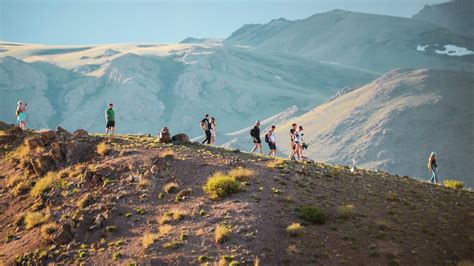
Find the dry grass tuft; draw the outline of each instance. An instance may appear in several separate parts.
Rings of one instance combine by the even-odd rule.
[[[54,172],[49,172],[46,176],[38,180],[35,185],[31,190],[30,193],[33,197],[37,197],[46,191],[58,185],[59,183],[59,179],[56,173]]]
[[[30,229],[35,227],[36,226],[44,223],[49,220],[50,216],[49,214],[44,214],[40,212],[27,212],[24,218],[24,222],[26,229]]]
[[[244,181],[249,179],[254,176],[255,172],[251,169],[246,168],[242,167],[237,167],[228,172],[228,175],[234,178],[235,180],[240,181]]]
[[[161,152],[160,156],[165,159],[174,159],[176,155],[177,154],[173,151],[175,150],[168,149],[166,150],[162,152]]]
[[[278,159],[273,159],[270,161],[266,163],[266,167],[269,168],[276,168],[280,169],[284,168],[288,165],[288,161],[284,159],[280,158],[276,158]]]
[[[7,178],[7,187],[11,188],[18,184],[19,183],[24,179],[24,177],[20,175],[12,175]]]
[[[96,148],[96,153],[101,156],[105,156],[107,153],[109,149],[108,148],[107,144],[104,142],[102,142],[98,144]]]
[[[155,241],[159,239],[159,235],[158,234],[148,233],[150,232],[145,232],[142,237],[142,245],[146,248],[147,248],[152,245]]]
[[[235,193],[239,191],[240,184],[232,177],[221,172],[217,172],[209,177],[203,189],[208,195],[212,199],[216,199],[224,197],[230,194]]]
[[[337,213],[339,217],[347,219],[353,217],[354,215],[354,205],[348,204],[347,205],[343,205],[338,207],[337,209]]]
[[[221,243],[225,241],[230,238],[232,232],[231,231],[227,226],[223,225],[218,225],[215,230],[215,242],[217,243]]]
[[[303,225],[302,227],[300,223],[293,223],[287,227],[286,230],[289,235],[293,237],[295,237],[301,234],[302,233]]]
[[[178,209],[173,209],[173,210],[166,212],[160,217],[158,219],[158,223],[162,225],[165,224],[172,222],[176,222],[180,221],[185,218],[184,217],[188,215],[188,213],[186,211]]]
[[[463,189],[464,187],[464,183],[460,181],[456,180],[444,180],[444,186],[449,188],[458,189]]]
[[[169,224],[164,224],[159,227],[159,231],[161,236],[164,236],[168,234],[172,231],[174,230],[174,226],[168,225]]]

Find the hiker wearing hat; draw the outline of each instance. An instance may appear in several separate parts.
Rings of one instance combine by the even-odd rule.
[[[435,152],[431,152],[431,153],[428,160],[427,166],[432,175],[430,181],[431,183],[436,184],[438,183],[438,174],[436,158],[436,154]]]
[[[260,154],[263,154],[261,145],[260,130],[260,122],[258,119],[255,123],[254,127],[251,129],[250,134],[252,138],[254,145],[253,149],[251,151],[252,154],[257,149],[259,149]]]
[[[28,103],[26,103],[23,105],[22,101],[18,101],[16,110],[17,122],[18,122],[21,129],[25,130],[26,128],[26,116],[25,112],[27,111],[28,107]]]

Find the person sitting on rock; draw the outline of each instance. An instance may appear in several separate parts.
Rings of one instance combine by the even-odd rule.
[[[25,130],[26,128],[26,116],[25,112],[27,111],[28,107],[28,103],[26,103],[23,105],[22,101],[18,101],[16,112],[17,120],[21,129]]]
[[[162,143],[171,143],[172,141],[170,132],[168,128],[166,127],[165,127],[160,131],[159,138],[159,142]]]
[[[107,109],[105,112],[106,125],[105,134],[108,134],[110,129],[112,130],[112,135],[116,134],[115,133],[115,113],[113,109],[113,104],[111,103],[110,102]]]

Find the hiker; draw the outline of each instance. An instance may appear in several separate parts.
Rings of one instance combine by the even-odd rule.
[[[438,184],[438,174],[436,158],[436,154],[435,152],[431,152],[431,153],[428,160],[427,166],[432,175],[430,181],[433,184]]]
[[[209,114],[206,114],[204,118],[204,119],[201,120],[200,124],[202,129],[204,133],[206,138],[202,141],[202,143],[203,145],[206,141],[208,145],[210,144],[211,140],[210,122],[208,118],[209,116]]]
[[[108,134],[110,129],[112,131],[112,135],[115,135],[115,113],[113,109],[113,104],[111,103],[109,103],[108,107],[105,112],[106,125],[105,134]]]
[[[18,101],[17,106],[16,112],[17,120],[21,129],[25,130],[26,128],[26,116],[25,112],[27,111],[28,107],[28,103],[26,103],[23,105],[22,101]]]
[[[293,160],[295,155],[296,150],[296,146],[294,142],[294,135],[297,129],[297,124],[293,122],[292,127],[290,130],[290,153],[288,158],[289,160]]]
[[[162,143],[171,143],[172,141],[171,135],[169,129],[167,127],[163,127],[159,134],[159,142]]]
[[[267,142],[270,150],[268,154],[268,156],[270,156],[274,157],[276,152],[276,144],[275,139],[276,141],[275,134],[275,125],[272,125],[270,130],[266,133],[265,138],[265,142]]]
[[[251,129],[250,134],[253,140],[254,146],[250,153],[253,153],[258,147],[260,154],[263,154],[261,145],[260,132],[260,122],[258,119],[255,123],[254,127]]]
[[[297,159],[300,160],[302,159],[302,149],[303,138],[302,138],[304,134],[302,133],[303,129],[303,128],[301,125],[297,128],[299,129],[295,131],[294,135],[295,153],[297,155]]]
[[[210,124],[211,139],[210,142],[211,145],[215,145],[216,143],[216,135],[217,131],[216,126],[216,122],[214,117],[211,117]]]

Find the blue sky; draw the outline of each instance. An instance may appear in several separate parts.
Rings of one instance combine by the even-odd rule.
[[[180,41],[186,37],[214,37],[225,38],[244,24],[251,23],[265,23],[276,18],[299,19],[337,8],[354,11],[409,17],[416,13],[426,4],[446,2],[446,0],[290,0],[172,0],[165,1],[159,0],[37,0],[0,0],[0,40],[28,43],[57,44],[82,44],[156,42],[174,43]]]

